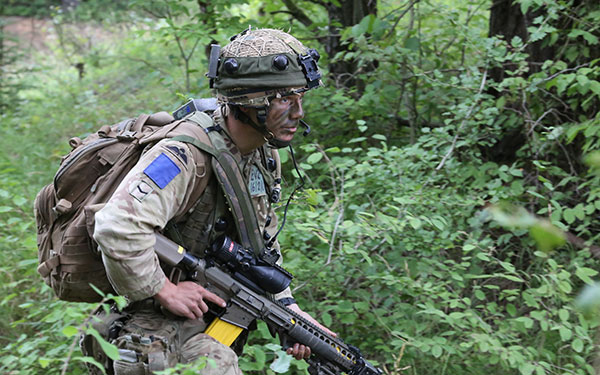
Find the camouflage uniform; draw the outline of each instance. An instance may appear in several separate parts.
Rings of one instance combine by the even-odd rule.
[[[98,244],[109,279],[116,292],[134,303],[126,310],[131,316],[123,325],[119,335],[114,341],[124,354],[135,352],[114,364],[115,374],[145,374],[181,363],[188,363],[202,356],[213,359],[217,364],[216,369],[209,365],[202,372],[208,374],[217,373],[240,374],[236,353],[202,332],[207,328],[203,320],[188,320],[157,309],[151,297],[158,293],[164,285],[166,276],[153,249],[155,230],[163,230],[169,221],[180,218],[180,223],[184,223],[189,214],[188,209],[195,189],[204,188],[214,177],[210,168],[210,156],[185,143],[164,139],[145,152],[138,163],[127,175],[104,208],[96,214],[94,238]],[[268,173],[262,161],[263,157],[258,149],[247,155],[242,156],[226,132],[222,132],[228,147],[239,163],[252,196],[259,225],[271,236],[276,235],[277,221],[264,182],[264,175]],[[278,299],[292,296],[288,288],[274,297]],[[217,109],[214,121],[226,129]],[[274,247],[279,249],[277,242]]]

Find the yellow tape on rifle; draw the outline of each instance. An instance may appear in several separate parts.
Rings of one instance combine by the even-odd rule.
[[[243,329],[232,324],[224,321],[216,317],[209,326],[205,332],[205,333],[214,338],[226,346],[230,346],[241,333]]]

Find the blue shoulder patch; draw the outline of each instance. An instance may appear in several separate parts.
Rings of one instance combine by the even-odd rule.
[[[162,153],[157,157],[156,157],[148,167],[144,170],[144,174],[145,174],[161,189],[167,186],[181,171],[179,167],[166,155]]]

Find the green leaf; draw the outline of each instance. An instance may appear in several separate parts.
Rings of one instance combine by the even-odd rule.
[[[581,202],[580,204],[573,208],[573,213],[579,220],[583,220],[585,217],[585,213],[584,206]]]
[[[319,162],[323,157],[323,155],[321,152],[317,152],[312,154],[307,158],[307,162],[310,164],[315,164]]]
[[[517,311],[515,306],[512,304],[507,304],[506,309],[509,314],[514,317],[515,316],[517,315]]]
[[[29,201],[25,198],[20,196],[18,197],[13,198],[13,203],[17,206],[21,206],[27,203]]]
[[[519,370],[521,374],[522,375],[531,375],[535,369],[535,365],[534,365],[531,363],[527,362],[520,365]]]
[[[89,286],[98,294],[103,298],[107,297],[105,296],[107,295],[103,292],[101,290],[91,283],[89,283]]]
[[[332,322],[332,318],[330,314],[326,312],[321,315],[322,324],[323,324],[328,327],[331,326]]]
[[[102,350],[110,359],[115,360],[121,359],[120,358],[117,346],[111,344],[101,337],[99,333],[94,328],[90,327],[86,329],[86,333],[93,336],[97,340],[100,345]]]
[[[474,292],[475,297],[480,300],[483,301],[486,299],[485,293],[484,293],[479,289]]]
[[[440,219],[434,218],[431,221],[431,222],[435,227],[441,231],[443,231],[445,228],[445,224]]]
[[[573,350],[579,353],[581,353],[584,347],[584,344],[582,340],[578,338],[577,338],[575,339],[574,339],[571,346],[572,346]]]
[[[590,82],[589,86],[593,93],[600,97],[600,82],[596,81],[590,81]]]
[[[598,271],[585,267],[578,267],[575,273],[577,277],[578,277],[588,285],[592,285],[593,281],[590,277],[594,276],[598,274]]]
[[[531,237],[535,240],[537,245],[540,250],[547,252],[551,251],[557,247],[562,246],[566,242],[565,235],[562,231],[553,225],[549,222],[545,220],[540,220],[530,228],[530,233]]]
[[[442,347],[438,345],[434,345],[431,350],[432,355],[436,358],[438,358],[442,355],[443,351]]]
[[[413,217],[409,217],[409,223],[415,230],[420,228],[422,223],[420,219]]]
[[[503,109],[506,103],[506,98],[505,96],[501,96],[497,99],[496,104],[496,108],[501,109]]]
[[[40,358],[39,357],[38,362],[42,368],[47,368],[51,361],[45,358]]]
[[[574,38],[579,37],[577,36],[582,36],[584,40],[588,43],[592,45],[598,44],[599,41],[598,38],[589,32],[584,30],[577,29],[573,29],[568,35],[569,37]]]
[[[406,39],[404,47],[407,49],[414,51],[418,51],[420,45],[420,41],[419,38],[415,37],[411,37]]]
[[[286,149],[279,149],[278,151],[281,163],[281,164],[285,164],[289,159],[289,151]]]
[[[266,354],[262,348],[259,348],[257,347],[254,354],[255,354],[255,359],[256,363],[260,365],[262,368],[266,362]]]
[[[476,248],[473,244],[464,244],[462,248],[464,252],[468,252]]]
[[[515,282],[524,282],[524,280],[516,276],[504,274],[499,274],[498,276],[502,277]]]
[[[515,320],[524,324],[525,328],[529,329],[533,327],[534,322],[531,318],[527,317],[520,317]]]
[[[79,332],[77,328],[72,326],[67,326],[63,328],[62,333],[67,337],[71,337],[75,335]]]
[[[356,143],[361,142],[367,139],[366,137],[356,137],[358,138],[354,138],[348,141],[347,143]]]
[[[277,353],[277,358],[271,363],[270,368],[272,370],[276,373],[284,373],[288,372],[293,357],[282,351]]]
[[[102,373],[102,374],[106,374],[106,371],[103,365],[94,359],[94,358],[85,356],[87,357],[77,357],[73,359],[76,361],[77,361],[91,364],[97,367]]]
[[[565,309],[560,309],[558,313],[559,317],[563,322],[567,322],[569,318],[569,312]]]
[[[566,327],[562,326],[560,326],[559,329],[559,334],[561,338],[562,341],[567,341],[571,339],[572,335],[572,330]]]

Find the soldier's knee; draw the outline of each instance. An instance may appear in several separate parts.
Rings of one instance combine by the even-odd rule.
[[[203,375],[241,375],[238,365],[238,358],[236,354],[231,348],[224,345],[213,338],[205,334],[200,334],[191,338],[183,345],[181,353],[183,363],[188,363],[197,361],[201,361],[205,363],[204,367],[200,373]]]

